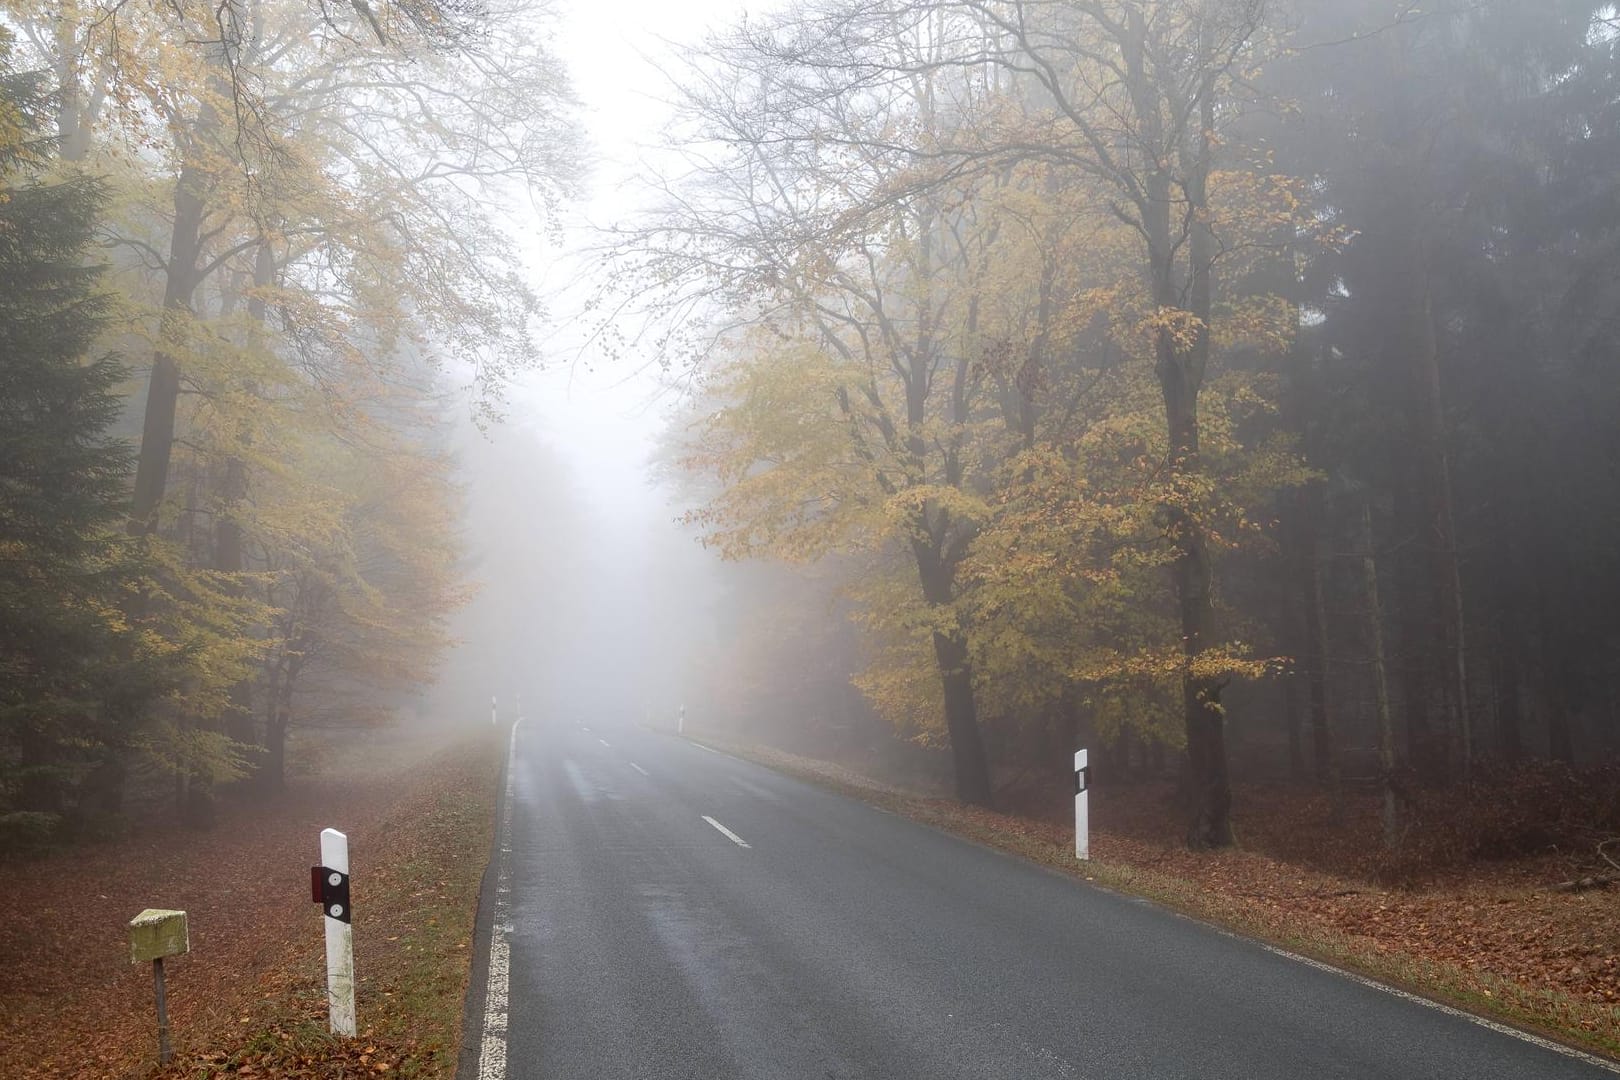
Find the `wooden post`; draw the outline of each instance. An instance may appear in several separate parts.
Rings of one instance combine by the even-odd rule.
[[[152,965],[158,1030],[159,1065],[170,1063],[173,1056],[166,1002],[166,987],[163,961],[166,956],[180,955],[189,952],[189,928],[185,911],[161,909],[145,909],[129,922],[131,962],[137,964],[150,961]]]
[[[166,1003],[165,983],[163,959],[159,957],[152,961],[153,966],[154,986],[158,1025],[159,1065],[167,1064],[172,1060],[173,1054],[170,1038],[170,1031]]]

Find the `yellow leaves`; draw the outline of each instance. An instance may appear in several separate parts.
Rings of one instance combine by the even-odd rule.
[[[1193,349],[1204,330],[1204,321],[1192,312],[1177,308],[1159,306],[1138,322],[1136,329],[1145,338],[1156,341],[1161,337],[1168,337],[1177,352],[1184,353]]]
[[[888,498],[883,505],[885,519],[897,534],[905,536],[910,529],[924,528],[941,514],[964,524],[978,522],[989,516],[989,507],[983,499],[971,493],[947,484],[919,483],[905,487]]]

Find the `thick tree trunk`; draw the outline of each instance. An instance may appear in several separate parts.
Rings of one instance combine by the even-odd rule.
[[[165,495],[174,436],[180,381],[179,367],[166,344],[179,334],[173,323],[189,311],[198,281],[198,265],[203,214],[202,175],[189,162],[182,167],[174,192],[175,221],[172,229],[160,335],[160,345],[154,355],[147,396],[131,509],[131,531],[142,536],[156,531],[158,511]]]
[[[215,567],[222,572],[236,574],[245,569],[243,530],[238,516],[248,494],[246,461],[237,453],[231,451],[226,461],[221,503],[215,526]],[[246,678],[231,689],[232,708],[227,721],[227,733],[238,742],[251,746],[255,739],[252,680]],[[248,301],[247,312],[254,323],[263,325],[268,311],[261,291],[273,283],[276,268],[272,249],[267,241],[260,244],[256,255],[253,285],[255,291]]]
[[[959,631],[935,631],[932,640],[943,693],[946,724],[952,757],[957,798],[964,803],[989,807],[994,802],[987,756],[977,717],[972,668],[965,640]],[[947,607],[954,599],[954,569],[935,544],[921,538],[913,540],[912,547],[925,600],[933,607]]]
[[[935,633],[932,639],[942,685],[947,725],[950,740],[957,798],[964,803],[988,807],[994,803],[986,753],[977,719],[971,668],[965,645],[958,636]]]
[[[82,75],[82,58],[86,51],[80,37],[82,11],[76,0],[63,0],[57,14],[55,30],[55,50],[57,151],[63,161],[82,162],[88,154],[93,122],[93,106],[86,98]]]

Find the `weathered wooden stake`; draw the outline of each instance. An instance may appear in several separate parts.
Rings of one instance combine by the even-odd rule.
[[[170,1038],[170,1031],[166,1003],[165,982],[163,961],[161,957],[152,960],[158,1026],[159,1064],[164,1065],[171,1061],[173,1054]]]
[[[189,928],[185,911],[159,909],[145,909],[129,922],[131,963],[137,964],[150,961],[152,965],[158,1028],[159,1065],[170,1063],[173,1056],[166,1002],[166,987],[163,961],[166,956],[180,955],[189,951]]]

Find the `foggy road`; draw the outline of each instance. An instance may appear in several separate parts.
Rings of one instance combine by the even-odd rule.
[[[515,741],[505,917],[510,963],[505,1075],[515,1080],[615,1080],[619,1078],[876,1078],[882,1080],[1093,1078],[1113,1080],[1469,1077],[1475,1080],[1613,1076],[1613,1071],[1274,953],[1133,899],[1100,890],[672,736],[573,719],[523,724]]]

